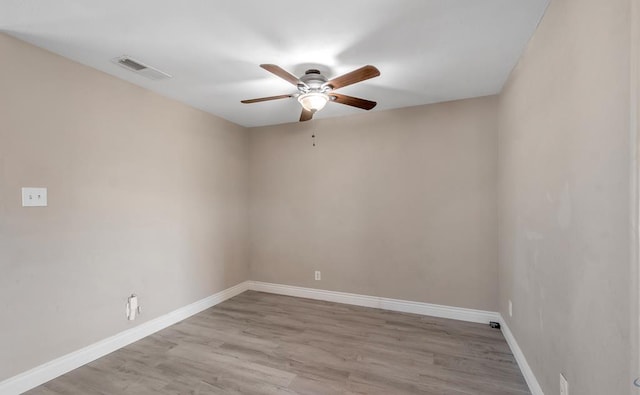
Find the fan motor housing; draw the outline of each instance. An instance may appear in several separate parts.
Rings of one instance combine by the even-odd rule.
[[[305,89],[305,91],[309,90],[314,91],[322,90],[323,86],[329,80],[321,74],[319,70],[315,69],[308,69],[305,73],[299,80],[304,83],[309,89]]]

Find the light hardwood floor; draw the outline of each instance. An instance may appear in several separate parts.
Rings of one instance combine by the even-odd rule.
[[[77,394],[413,394],[529,394],[526,384],[500,331],[485,325],[248,291],[186,320],[73,371],[28,392],[32,395]]]

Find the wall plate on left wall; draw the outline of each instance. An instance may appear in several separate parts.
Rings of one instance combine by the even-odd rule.
[[[47,188],[39,187],[22,187],[22,207],[42,207],[47,206]]]

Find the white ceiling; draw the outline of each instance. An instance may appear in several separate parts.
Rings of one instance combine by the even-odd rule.
[[[338,92],[377,101],[378,105],[373,111],[481,96],[498,93],[541,18],[548,0],[325,0],[321,1],[277,0],[179,0],[0,0],[0,30],[41,47],[244,126],[256,126],[296,122],[301,112],[295,98],[254,104],[241,104],[239,100],[295,92],[295,87],[260,68],[260,63],[275,63],[298,76],[313,65],[329,77],[340,75],[367,64],[380,68],[381,76],[343,89]],[[111,59],[124,53],[174,76],[171,80],[151,81],[111,63]],[[360,113],[364,110],[331,103],[315,117],[322,118]]]

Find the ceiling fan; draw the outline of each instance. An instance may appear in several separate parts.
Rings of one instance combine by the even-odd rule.
[[[319,111],[330,101],[363,109],[370,110],[376,106],[376,102],[334,92],[334,90],[379,76],[380,72],[376,67],[368,65],[338,77],[329,80],[316,69],[308,69],[300,79],[275,64],[261,64],[260,67],[291,83],[297,87],[298,92],[294,93],[246,100],[240,101],[246,104],[296,97],[298,101],[303,107],[300,122],[311,120],[315,112]]]

